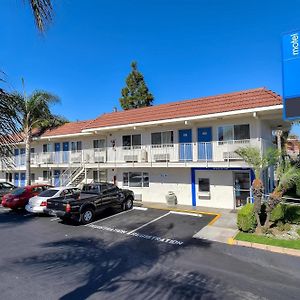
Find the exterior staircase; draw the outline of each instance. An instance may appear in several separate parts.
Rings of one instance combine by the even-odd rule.
[[[85,178],[85,169],[84,167],[72,168],[70,167],[61,174],[61,179],[60,181],[62,186],[74,186],[78,187],[83,181]]]

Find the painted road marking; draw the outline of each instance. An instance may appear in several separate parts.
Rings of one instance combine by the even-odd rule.
[[[58,217],[54,217],[56,218],[51,218],[50,220],[51,222],[54,221],[60,220],[60,218]]]
[[[148,209],[149,208],[141,207],[133,207],[134,210],[138,210],[147,211]]]
[[[93,224],[88,224],[84,226],[86,226],[90,227],[94,229],[104,230],[105,231],[114,232],[122,234],[131,236],[148,240],[156,241],[157,242],[161,242],[174,245],[183,245],[184,242],[172,239],[167,238],[163,238],[156,236],[149,235],[137,233],[138,232],[127,232],[127,230],[118,229],[105,226],[100,226]]]
[[[129,232],[128,234],[131,234],[145,227],[154,222],[155,222],[160,219],[170,214],[172,212],[169,212],[157,218],[150,221],[135,229]]]
[[[180,212],[178,211],[170,211],[171,214],[186,215],[190,216],[203,217],[203,215],[195,213]]]
[[[110,216],[99,220],[97,220],[88,224],[84,225],[85,226],[89,226],[91,224],[99,223],[101,222],[117,216],[127,213],[133,210],[126,210],[128,211],[124,211]]]

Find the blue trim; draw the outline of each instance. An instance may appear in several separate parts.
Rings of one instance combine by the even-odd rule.
[[[213,171],[222,170],[243,171],[250,171],[251,184],[255,177],[255,175],[253,169],[249,168],[216,168],[210,167],[212,168],[198,167],[194,167],[196,168],[191,168],[191,184],[192,202],[192,206],[196,206],[196,178],[195,171],[208,171],[215,170]],[[250,196],[252,196],[251,193],[250,191]]]

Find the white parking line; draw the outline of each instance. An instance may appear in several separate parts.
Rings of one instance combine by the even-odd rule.
[[[191,216],[202,217],[203,215],[195,213],[181,212],[173,211],[169,212],[172,214],[185,215]]]
[[[149,208],[139,207],[133,207],[134,211],[135,210],[147,211],[148,209]]]
[[[152,220],[147,223],[146,223],[143,225],[129,232],[128,234],[130,234],[139,230],[160,219],[170,214],[172,212],[169,212],[157,218]]]
[[[60,218],[58,217],[54,217],[56,218],[51,218],[50,220],[51,222],[54,221],[60,220]]]
[[[88,226],[92,224],[101,222],[109,219],[120,215],[123,214],[127,213],[133,210],[126,210],[128,211],[124,211],[110,216],[99,220],[97,220],[88,224],[87,224],[83,226]]]

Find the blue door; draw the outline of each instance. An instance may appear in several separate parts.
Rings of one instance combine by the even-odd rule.
[[[21,166],[24,166],[25,164],[25,151],[26,153],[25,148],[21,148],[20,151],[20,160],[21,158],[20,162]]]
[[[56,187],[60,186],[60,170],[54,170],[54,186]]]
[[[25,185],[26,174],[25,173],[21,173],[21,176],[20,185],[22,187],[26,186]]]
[[[198,159],[201,160],[212,160],[212,129],[211,127],[207,127],[205,128],[198,128]]]
[[[192,152],[192,130],[190,129],[186,129],[182,130],[179,130],[179,145],[180,143],[179,150],[179,155],[180,161],[191,161],[193,157]]]
[[[19,185],[19,173],[14,173],[14,185],[18,187]]]
[[[60,148],[61,144],[59,143],[55,143],[54,147],[55,155],[55,163],[60,163],[60,152],[61,146]]]
[[[69,161],[69,142],[63,142],[63,163],[68,163]]]
[[[15,166],[19,166],[20,165],[19,158],[19,149],[14,149],[14,160]]]

